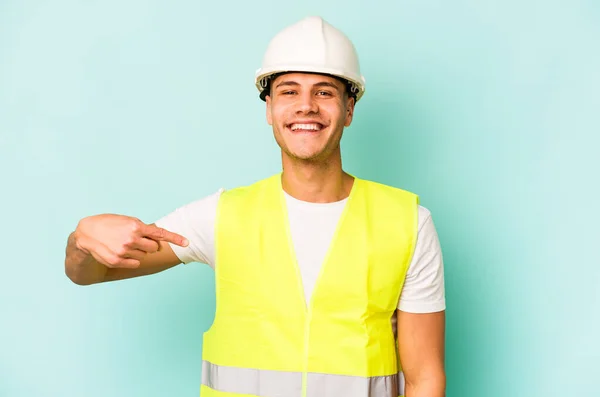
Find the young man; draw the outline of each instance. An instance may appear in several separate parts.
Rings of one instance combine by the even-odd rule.
[[[351,124],[356,102],[362,97],[365,88],[354,46],[344,34],[320,18],[311,16],[283,30],[272,39],[255,80],[261,97],[266,103],[266,116],[281,150],[283,172],[247,186],[219,192],[177,210],[150,226],[128,216],[106,214],[83,218],[69,238],[65,267],[68,278],[82,285],[153,274],[182,263],[201,262],[210,264],[216,271],[217,308],[214,323],[204,336],[201,396],[334,397],[442,397],[445,391],[444,350],[444,295],[442,259],[438,239],[429,212],[419,205],[416,194],[355,177],[342,170],[340,143],[344,128]]]

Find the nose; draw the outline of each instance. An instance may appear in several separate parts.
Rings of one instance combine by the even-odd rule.
[[[298,114],[314,114],[318,113],[319,109],[316,99],[312,93],[310,91],[304,92],[298,96],[297,111]]]

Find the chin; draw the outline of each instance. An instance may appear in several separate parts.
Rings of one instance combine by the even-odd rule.
[[[288,152],[288,156],[294,159],[307,161],[311,160],[315,160],[321,157],[323,153],[320,151],[306,152],[308,151],[301,151],[297,152]]]

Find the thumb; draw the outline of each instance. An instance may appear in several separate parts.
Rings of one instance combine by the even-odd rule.
[[[182,247],[186,247],[189,245],[189,241],[184,237],[178,234],[169,231],[153,224],[144,226],[141,231],[143,236],[152,239],[156,241],[163,241],[175,244]]]

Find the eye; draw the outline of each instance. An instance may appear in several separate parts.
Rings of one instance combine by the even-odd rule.
[[[291,95],[295,94],[295,91],[291,90],[286,90],[288,91],[283,91],[279,94],[284,95]]]
[[[332,96],[332,94],[328,91],[322,90],[317,92],[317,95],[322,96]]]

